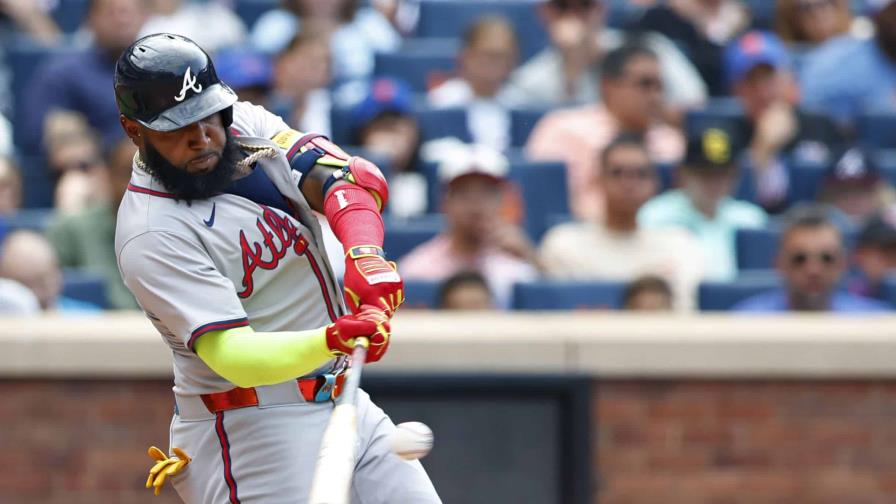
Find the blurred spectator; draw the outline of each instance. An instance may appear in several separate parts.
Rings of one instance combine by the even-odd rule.
[[[212,53],[224,48],[233,47],[243,44],[247,37],[247,29],[243,22],[227,5],[233,3],[216,0],[209,0],[198,2],[187,0],[149,0],[151,14],[141,28],[138,37],[159,33],[172,33],[190,38],[206,51]]]
[[[775,25],[777,34],[788,44],[796,45],[803,50],[816,47],[838,36],[849,32],[853,19],[850,0],[776,0]]]
[[[305,30],[294,38],[284,50],[276,56],[274,64],[274,91],[270,101],[271,111],[280,116],[289,124],[302,131],[319,133],[327,136],[331,134],[330,114],[332,103],[330,92],[327,87],[331,79],[330,49],[324,37],[316,30]]]
[[[40,305],[34,293],[20,283],[10,279],[4,278],[0,278],[0,315],[7,316],[35,315],[40,313]]]
[[[868,0],[873,9],[872,21],[875,29],[874,37],[868,39],[849,36],[840,37],[830,41],[807,58],[800,76],[803,103],[808,106],[823,108],[843,123],[851,123],[862,113],[868,111],[893,111],[896,107],[896,3],[892,0]]]
[[[105,145],[110,145],[124,136],[119,121],[119,114],[111,87],[113,79],[115,61],[124,49],[133,42],[145,16],[141,0],[91,0],[86,22],[93,35],[93,45],[85,50],[65,53],[51,58],[39,68],[30,83],[21,117],[25,118],[21,125],[23,145],[28,152],[35,153],[41,150],[44,122],[49,112],[56,110],[71,110],[81,113],[100,134]]]
[[[444,310],[491,310],[495,308],[490,291],[485,279],[480,273],[473,271],[464,271],[451,276],[440,285],[437,300],[437,308]]]
[[[606,8],[603,2],[598,0],[549,0],[537,6],[546,25],[551,45],[534,56],[512,74],[507,96],[515,106],[552,106],[594,102],[600,99],[603,89],[600,83],[602,68],[601,63],[606,54],[625,43],[625,33],[604,27]],[[674,44],[663,35],[652,33],[645,36],[644,41],[660,61],[667,101],[673,107],[682,110],[701,104],[707,97],[706,86],[695,68]]]
[[[62,267],[89,269],[103,275],[110,307],[117,309],[136,309],[137,305],[133,297],[123,284],[120,276],[114,251],[114,237],[117,208],[130,180],[133,158],[136,148],[129,140],[122,140],[109,152],[103,172],[107,181],[105,185],[107,193],[88,207],[75,213],[57,215],[47,230],[47,236],[54,247]]]
[[[499,307],[509,307],[513,284],[532,280],[538,275],[532,263],[534,252],[521,230],[501,220],[499,215],[508,169],[507,159],[497,153],[490,156],[485,155],[485,148],[481,146],[479,154],[463,158],[450,158],[439,166],[439,176],[444,188],[442,204],[447,226],[445,231],[414,249],[399,261],[399,270],[406,280],[441,281],[461,271],[477,271],[485,277]]]
[[[640,277],[636,279],[627,285],[623,293],[623,299],[622,308],[625,310],[638,311],[667,311],[672,310],[674,304],[672,291],[668,283],[661,277],[648,275]]]
[[[49,46],[56,44],[60,39],[61,31],[47,11],[50,4],[48,1],[28,0],[0,0],[0,21],[7,20],[11,22],[18,31],[26,34],[39,43]]]
[[[0,113],[0,156],[11,156],[13,153],[12,130],[12,125],[2,113]]]
[[[283,0],[282,8],[270,11],[261,16],[254,25],[251,36],[252,43],[258,49],[270,54],[278,53],[286,47],[296,34],[311,27],[324,35],[331,48],[333,78],[338,83],[366,78],[373,74],[375,53],[397,51],[402,38],[380,11],[369,7],[360,7],[360,0]]]
[[[105,195],[105,175],[99,140],[93,130],[86,124],[86,120],[79,113],[56,111],[49,114],[45,122],[44,141],[48,171],[57,180],[55,191],[54,206],[57,212],[62,213],[78,212],[91,202]]]
[[[859,148],[854,148],[846,151],[839,160],[828,169],[820,182],[818,193],[820,201],[828,204],[838,211],[840,220],[847,222],[850,227],[860,228],[879,211],[893,203],[893,188],[881,175],[880,171],[867,152]]]
[[[353,143],[386,162],[390,181],[390,201],[387,209],[393,215],[405,217],[425,213],[428,206],[426,178],[418,171],[417,160],[420,148],[420,135],[418,123],[412,113],[412,95],[409,87],[404,81],[383,78],[375,80],[370,86],[368,94],[352,111]]]
[[[634,23],[631,28],[640,31],[650,31],[662,34],[685,49],[685,53],[700,73],[712,96],[722,96],[727,94],[728,90],[723,64],[723,47],[749,23],[749,13],[743,3],[735,0],[670,0],[665,3],[656,4],[645,11],[639,20]]]
[[[795,107],[797,92],[789,70],[787,50],[776,36],[767,32],[753,31],[742,36],[726,49],[726,65],[729,82],[745,113],[735,126],[744,140],[749,139],[749,163],[755,183],[758,203],[769,211],[783,210],[789,186],[789,173],[785,161],[794,160],[816,163],[830,162],[834,153],[842,150],[847,140],[831,118],[821,113],[811,112]]]
[[[510,73],[516,65],[519,51],[517,37],[512,25],[503,17],[485,17],[478,20],[468,28],[464,36],[464,45],[458,57],[458,77],[448,80],[430,91],[428,97],[430,103],[437,107],[467,107],[468,128],[475,142],[503,151],[510,145],[510,115],[507,106],[511,103],[500,93]]]
[[[13,163],[12,159],[4,156],[0,156],[0,218],[7,217],[15,214],[21,206],[22,200],[22,176],[17,166]],[[2,236],[0,236],[0,241],[2,241]]]
[[[854,294],[885,301],[885,293],[883,287],[884,280],[896,270],[896,210],[890,208],[871,219],[859,233],[853,259],[858,275],[849,282],[849,291]]]
[[[578,222],[561,224],[550,229],[545,236],[539,250],[539,262],[548,278],[583,281],[594,280],[632,280],[644,274],[651,274],[666,278],[674,287],[679,309],[693,309],[701,272],[700,249],[688,232],[677,229],[645,229],[637,224],[638,211],[658,190],[658,177],[641,139],[631,135],[623,135],[612,142],[601,153],[601,182],[605,197],[604,219],[599,222]]]
[[[594,179],[600,174],[600,152],[620,131],[644,136],[652,161],[659,163],[678,162],[683,150],[684,140],[680,131],[660,121],[664,104],[662,92],[664,85],[657,56],[645,46],[633,42],[612,51],[602,59],[600,84],[603,101],[581,107],[550,112],[537,123],[527,142],[526,152],[531,158],[562,160],[566,162],[571,209],[576,216],[588,220],[599,218],[603,209],[603,193]]]
[[[788,216],[788,223],[782,235],[776,262],[776,268],[783,282],[783,288],[758,295],[738,303],[732,310],[744,312],[818,311],[842,312],[876,312],[890,310],[888,306],[878,301],[859,297],[839,290],[838,285],[846,267],[845,251],[840,231],[827,218],[823,209],[808,207],[797,207]]]
[[[722,281],[734,279],[737,273],[735,243],[735,231],[739,228],[761,228],[767,224],[767,215],[760,207],[745,201],[735,200],[730,195],[738,175],[737,165],[733,154],[739,150],[731,133],[718,128],[708,128],[689,139],[685,158],[677,171],[680,189],[668,191],[655,197],[642,208],[639,214],[639,223],[646,227],[676,227],[690,231],[698,241],[705,259],[703,277],[711,280]]]
[[[8,235],[0,248],[0,276],[20,283],[32,291],[38,299],[41,310],[45,311],[78,312],[89,312],[101,310],[92,304],[61,296],[62,284],[62,274],[54,250],[44,237],[32,231],[15,231]]]
[[[215,68],[219,78],[234,90],[241,101],[247,101],[267,108],[271,93],[273,89],[273,64],[268,56],[257,51],[244,49],[221,50],[215,57]]]

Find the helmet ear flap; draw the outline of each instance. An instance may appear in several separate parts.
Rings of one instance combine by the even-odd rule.
[[[233,107],[232,105],[220,111],[222,122],[225,128],[229,128],[233,121]]]

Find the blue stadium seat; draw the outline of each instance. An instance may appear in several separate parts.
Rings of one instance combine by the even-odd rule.
[[[50,14],[61,30],[67,33],[72,33],[76,31],[85,19],[87,14],[88,0],[60,0]],[[19,1],[30,1],[28,0],[16,0]]]
[[[387,215],[384,219],[386,232],[383,247],[389,260],[398,260],[419,245],[432,238],[444,228],[444,221],[441,215],[430,215],[418,218],[408,219],[400,219],[392,218]]]
[[[63,271],[63,285],[62,296],[94,304],[104,309],[109,309],[104,280],[101,275],[89,271],[74,269],[67,269]]]
[[[525,61],[547,45],[548,39],[545,30],[538,17],[537,3],[531,1],[486,0],[473,2],[468,0],[445,0],[431,1],[423,0],[420,5],[420,15],[416,33],[417,37],[461,37],[469,25],[481,16],[497,14],[506,17],[516,30],[520,43],[520,62]]]
[[[456,50],[432,49],[428,48],[424,50],[404,49],[394,53],[376,53],[374,75],[378,77],[390,77],[403,79],[408,82],[414,91],[422,93],[433,87],[439,83],[453,76],[456,64]]]
[[[775,0],[747,0],[746,3],[752,15],[752,28],[771,30],[774,28],[773,23],[775,11]]]
[[[788,200],[792,203],[814,201],[818,193],[818,188],[828,166],[815,163],[795,162],[789,163],[790,181]]]
[[[511,145],[515,147],[524,147],[534,127],[544,114],[551,110],[550,108],[529,108],[525,109],[517,109],[511,110]]]
[[[55,184],[47,170],[43,157],[39,156],[20,156],[20,168],[23,179],[23,208],[48,208],[54,205],[53,194]]]
[[[896,130],[896,113],[889,112],[882,112],[878,113],[867,113],[862,115],[858,118],[856,127],[859,140],[864,146],[870,149],[892,148],[896,148],[896,138],[894,138],[893,131]]]
[[[450,136],[456,137],[463,141],[471,142],[471,137],[467,127],[467,119],[466,110],[462,108],[436,109],[423,105],[416,107],[414,113],[419,123],[421,136],[421,141],[425,141]],[[331,111],[331,138],[337,145],[352,145],[356,139],[352,138],[352,109],[344,107],[333,107]]]
[[[739,271],[768,269],[774,267],[774,260],[777,253],[780,236],[780,232],[775,229],[739,229],[736,233],[736,258]]]
[[[7,223],[10,231],[17,230],[31,230],[43,233],[51,221],[53,217],[54,212],[52,208],[35,208],[33,209],[22,209],[13,215],[6,218]]]
[[[731,128],[730,124],[743,114],[743,109],[737,100],[732,98],[716,98],[711,100],[706,106],[701,109],[689,111],[686,116],[685,121],[685,131],[690,134],[710,127],[717,126]]]
[[[567,182],[565,165],[560,162],[541,162],[532,161],[523,163],[514,163],[511,167],[509,178],[519,186],[524,205],[525,212],[523,225],[529,237],[537,242],[550,225],[550,216],[558,214],[569,214]]]
[[[413,309],[428,309],[435,308],[438,302],[437,298],[441,282],[436,282],[417,280],[404,280],[404,292],[406,299],[405,303],[402,305],[402,309],[412,308]]]
[[[892,305],[896,306],[896,276],[891,275],[884,279],[882,286],[882,293],[884,298]]]
[[[281,3],[279,0],[237,0],[234,9],[235,13],[240,17],[245,24],[247,28],[251,30],[255,22],[267,11],[279,7]]]
[[[741,279],[731,282],[711,282],[701,283],[698,290],[698,305],[701,311],[723,311],[728,310],[736,304],[748,298],[773,289],[780,287],[780,281],[775,275],[766,275],[745,279]]]
[[[592,282],[540,281],[531,283],[522,283],[514,285],[512,308],[519,310],[560,310],[583,309],[617,309],[621,306],[622,296],[626,284],[619,282]]]

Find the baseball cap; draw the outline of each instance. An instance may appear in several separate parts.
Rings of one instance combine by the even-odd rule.
[[[239,89],[253,87],[271,87],[273,78],[273,66],[270,58],[261,53],[247,50],[225,50],[218,53],[215,58],[216,70],[220,79],[233,89]]]
[[[726,169],[735,165],[737,157],[740,153],[742,145],[737,136],[728,129],[720,126],[710,126],[693,132],[689,134],[683,165],[690,168],[710,170],[715,169]]]
[[[743,35],[728,45],[725,52],[725,65],[729,84],[734,84],[743,80],[750,71],[757,66],[763,64],[769,65],[776,70],[786,68],[788,64],[788,54],[785,46],[777,36],[769,32],[753,30]]]
[[[871,218],[860,231],[857,240],[857,246],[876,247],[892,247],[896,246],[896,207],[891,207],[887,209]]]
[[[871,186],[875,184],[882,178],[879,170],[869,155],[864,150],[857,148],[852,148],[845,151],[836,163],[827,169],[822,179],[823,185],[827,187],[847,185],[856,186]]]
[[[391,78],[378,78],[371,83],[367,94],[355,107],[352,111],[352,123],[356,129],[360,129],[383,113],[392,112],[401,115],[410,115],[412,111],[412,92],[410,86],[403,80]]]
[[[427,155],[438,162],[438,177],[441,184],[449,185],[464,177],[471,176],[477,176],[489,178],[497,183],[505,180],[509,170],[509,161],[505,155],[491,147],[479,144],[468,144],[452,138],[437,141],[439,146],[431,146]]]

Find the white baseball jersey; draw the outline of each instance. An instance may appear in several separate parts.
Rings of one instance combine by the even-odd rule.
[[[212,371],[192,350],[196,339],[206,332],[249,325],[257,331],[303,330],[324,326],[344,313],[339,286],[327,260],[318,222],[297,186],[302,175],[289,165],[290,148],[302,136],[264,108],[240,101],[234,105],[231,130],[240,144],[277,149],[277,157],[260,159],[257,164],[284,199],[279,205],[266,205],[238,195],[226,193],[188,203],[177,200],[135,162],[131,181],[118,211],[115,249],[124,282],[174,353],[175,393],[191,395],[229,390],[235,386]]]

